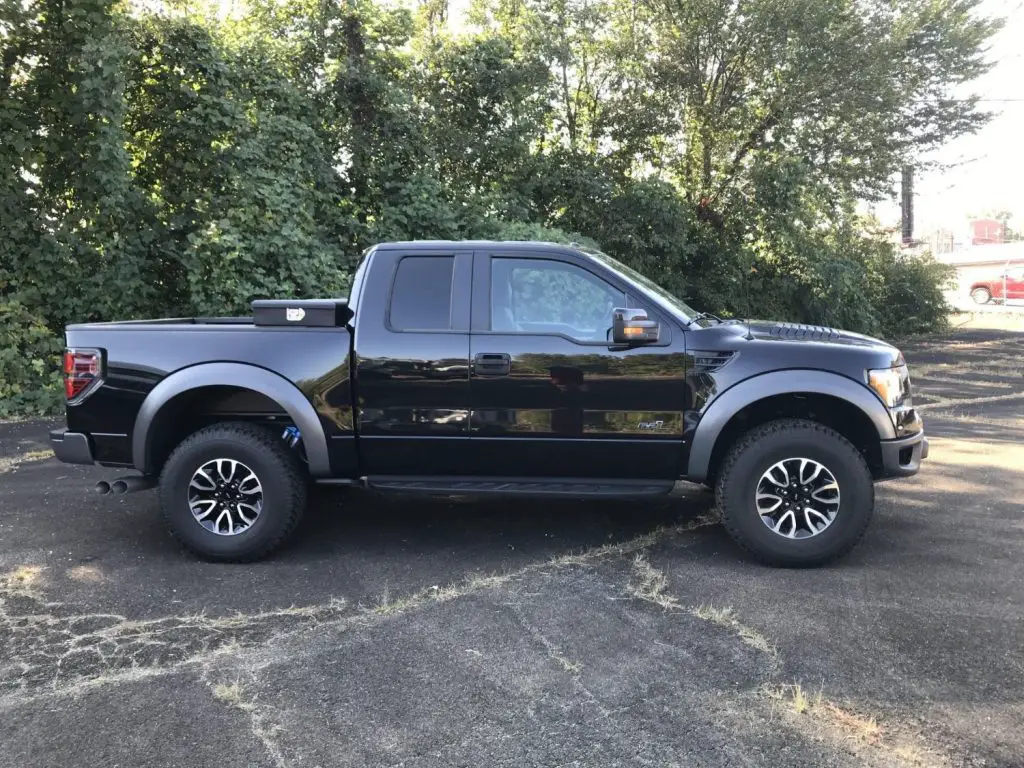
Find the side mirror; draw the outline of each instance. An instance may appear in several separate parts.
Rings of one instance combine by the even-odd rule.
[[[660,327],[658,322],[649,319],[645,309],[614,308],[612,314],[612,342],[616,344],[632,345],[656,343],[660,337]]]

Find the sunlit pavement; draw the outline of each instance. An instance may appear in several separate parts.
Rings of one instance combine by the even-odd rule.
[[[931,440],[931,457],[918,478],[879,485],[877,514],[861,546],[838,565],[811,571],[770,570],[743,558],[718,525],[706,523],[710,497],[700,490],[657,504],[392,499],[340,492],[319,497],[292,545],[271,561],[247,566],[204,565],[183,551],[164,532],[152,492],[111,499],[90,494],[94,481],[117,473],[62,465],[47,455],[44,423],[0,426],[0,766],[245,766],[866,765],[1021,766],[1024,755],[1024,333],[963,331],[905,347]]]

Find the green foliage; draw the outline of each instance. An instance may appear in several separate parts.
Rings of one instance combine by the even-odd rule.
[[[923,258],[905,258],[886,254],[874,265],[877,272],[874,285],[878,294],[875,298],[879,326],[887,334],[896,338],[942,330],[947,326],[949,309],[942,291],[954,280],[954,269],[948,265],[940,263],[930,256]]]
[[[474,0],[472,30],[450,35],[446,0],[413,0],[411,9],[373,0],[256,2],[223,19],[214,0],[169,1],[157,12],[133,0],[22,0],[0,4],[0,286],[8,318],[28,313],[24,328],[57,332],[68,322],[163,315],[243,313],[253,297],[333,295],[344,291],[361,250],[380,240],[432,238],[551,240],[599,246],[700,308],[730,316],[775,316],[878,333],[914,334],[944,322],[943,269],[933,262],[903,257],[854,215],[857,200],[885,195],[895,171],[951,137],[973,130],[986,119],[972,100],[949,98],[955,89],[984,71],[983,49],[998,23],[978,17],[976,0],[749,0]],[[28,410],[45,408],[26,399],[39,367],[28,361],[22,374],[6,368]],[[43,337],[20,335],[3,350],[32,348],[25,361],[44,360]]]
[[[305,104],[291,92],[286,82],[265,79],[265,73],[258,72],[245,85],[259,94],[234,126],[233,145],[222,153],[222,179],[218,195],[210,200],[203,227],[189,231],[182,259],[192,308],[203,314],[247,314],[251,300],[258,297],[330,295],[345,291],[349,264],[339,243],[332,241],[321,216],[330,205],[329,176],[319,135],[302,118]]]
[[[557,227],[550,227],[528,222],[506,222],[493,220],[481,224],[480,230],[475,236],[485,239],[501,240],[523,242],[529,241],[568,244],[574,243],[591,248],[597,248],[597,243],[591,239],[577,233],[571,233]]]
[[[62,343],[47,327],[40,317],[32,314],[18,300],[0,301],[0,418],[25,415],[42,415],[55,412],[63,402],[60,374],[60,357],[63,347]]]

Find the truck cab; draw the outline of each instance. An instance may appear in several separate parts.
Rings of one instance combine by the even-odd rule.
[[[725,526],[741,546],[774,565],[810,565],[835,558],[857,543],[870,518],[875,480],[914,474],[927,454],[927,441],[911,398],[909,371],[898,349],[878,340],[835,329],[775,322],[725,321],[697,312],[640,274],[596,250],[541,242],[430,242],[382,243],[364,254],[347,300],[254,301],[254,318],[204,318],[81,325],[68,327],[68,428],[51,435],[60,459],[136,468],[139,474],[123,481],[125,491],[159,485],[168,524],[190,548],[208,558],[234,560],[261,558],[283,542],[301,515],[307,483],[346,484],[396,492],[642,497],[669,494],[680,480],[714,487]]]
[[[356,276],[352,294],[358,316],[354,332],[355,381],[361,406],[356,418],[363,472],[369,477],[402,474],[428,479],[436,476],[554,478],[579,480],[619,478],[640,484],[679,476],[682,466],[683,416],[688,407],[685,333],[652,301],[627,280],[577,251],[544,244],[453,245],[446,248],[428,244],[411,243],[381,246],[371,253]],[[615,308],[642,308],[656,325],[657,337],[643,343],[615,343],[608,337]]]

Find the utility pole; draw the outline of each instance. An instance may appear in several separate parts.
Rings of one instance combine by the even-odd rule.
[[[902,169],[901,200],[901,215],[902,242],[904,246],[909,246],[913,240],[913,167],[908,165]]]

